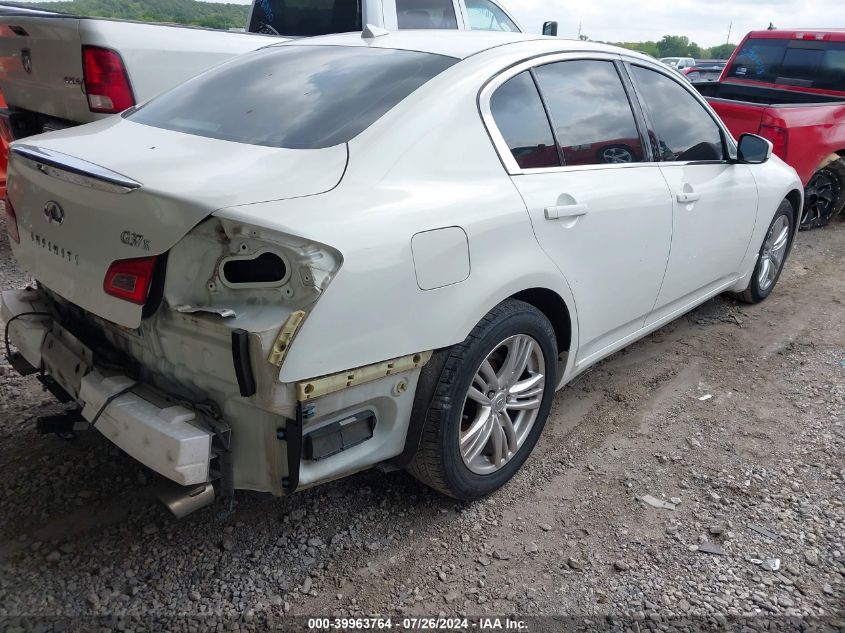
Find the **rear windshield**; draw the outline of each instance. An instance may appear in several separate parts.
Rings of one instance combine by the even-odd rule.
[[[249,144],[294,149],[318,149],[345,143],[358,135],[418,88],[457,62],[456,58],[417,52],[363,47],[313,46],[286,46],[266,48],[243,56],[175,88],[128,115],[128,119],[137,123],[195,135]]]
[[[361,0],[255,0],[248,31],[258,33],[291,36],[310,36],[357,31],[362,31]]]
[[[733,78],[753,80],[770,83],[836,91],[845,91],[845,42],[823,42],[807,40],[761,39],[748,39],[731,65],[728,76]]]

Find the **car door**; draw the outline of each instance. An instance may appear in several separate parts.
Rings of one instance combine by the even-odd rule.
[[[670,188],[674,204],[672,246],[666,275],[650,323],[678,311],[685,311],[692,304],[730,284],[740,276],[740,266],[748,249],[756,220],[758,201],[756,184],[748,166],[732,163],[727,154],[727,135],[702,101],[679,79],[661,71],[639,65],[630,65],[630,69],[642,103],[655,153],[660,161],[660,168]]]
[[[672,203],[666,182],[642,139],[635,107],[629,99],[627,79],[613,56],[599,55],[586,60],[575,55],[563,55],[518,66],[489,85],[482,97],[482,108],[503,160],[527,206],[538,242],[564,275],[572,290],[578,315],[579,343],[576,362],[584,366],[642,328],[656,300],[666,268],[671,238]]]

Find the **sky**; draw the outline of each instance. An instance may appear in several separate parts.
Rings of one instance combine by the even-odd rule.
[[[842,0],[572,0],[500,0],[504,6],[516,16],[526,31],[539,32],[545,20],[559,21],[561,37],[576,37],[579,31],[595,40],[608,41],[636,41],[659,40],[664,34],[685,35],[701,46],[708,47],[726,42],[730,26],[733,21],[731,41],[736,44],[747,31],[766,28],[770,22],[781,28],[802,28],[845,27],[845,13],[842,9]],[[251,4],[250,0],[227,0],[241,4]]]

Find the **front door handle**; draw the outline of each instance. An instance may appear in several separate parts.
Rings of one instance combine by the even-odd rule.
[[[545,208],[545,218],[548,220],[554,220],[566,218],[578,218],[584,216],[589,212],[588,205],[584,204],[573,204],[569,205],[553,206]]]
[[[684,204],[689,204],[697,202],[701,200],[701,195],[693,192],[686,192],[682,193],[677,193],[677,202]]]

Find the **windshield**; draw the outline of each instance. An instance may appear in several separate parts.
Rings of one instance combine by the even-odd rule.
[[[808,40],[762,39],[749,39],[738,53],[729,70],[728,77],[778,84],[845,92],[845,42],[824,42]]]
[[[248,144],[295,149],[318,149],[345,143],[358,135],[418,88],[457,62],[455,58],[419,52],[361,47],[287,45],[270,47],[240,57],[173,89],[126,116],[129,121],[190,134]]]
[[[255,33],[289,36],[313,36],[362,30],[361,0],[255,0],[248,30]]]

